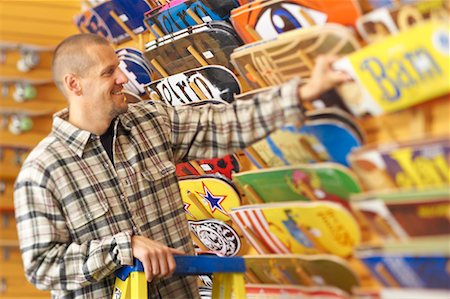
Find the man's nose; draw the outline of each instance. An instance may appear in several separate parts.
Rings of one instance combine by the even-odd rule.
[[[128,82],[128,78],[127,77],[124,73],[120,68],[118,68],[116,69],[117,73],[116,82],[118,84],[126,84]]]

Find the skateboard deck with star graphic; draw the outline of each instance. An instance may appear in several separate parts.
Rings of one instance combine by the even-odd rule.
[[[295,201],[330,201],[338,203],[350,210],[349,201],[350,196],[362,192],[355,175],[348,169],[341,165],[333,163],[321,163],[297,165],[286,167],[278,167],[238,173],[233,175],[233,181],[244,192],[251,202],[258,203],[284,202]]]
[[[149,11],[145,15],[145,23],[148,29],[152,31],[155,35],[160,37],[167,34],[173,33],[204,22],[228,20],[232,9],[239,6],[239,2],[234,0],[213,1],[197,0],[196,1],[189,0],[185,1],[173,1]]]
[[[337,61],[332,65],[335,69],[345,71],[353,78],[353,82],[345,83],[337,88],[341,96],[355,116],[371,115],[379,115],[397,111],[446,95],[450,92],[449,80],[450,76],[450,70],[446,66],[450,65],[449,46],[449,30],[447,22],[424,22],[407,30],[395,35],[387,37],[380,41],[369,45]]]
[[[250,283],[274,284],[285,285],[287,284],[292,285],[315,287],[325,286],[337,288],[346,293],[352,293],[352,288],[360,286],[359,280],[356,274],[351,268],[347,261],[337,256],[326,254],[305,255],[295,254],[278,255],[245,255],[245,262],[247,270],[246,276]]]
[[[155,80],[175,74],[182,73],[189,70],[209,65],[221,65],[233,71],[230,61],[230,56],[233,50],[242,44],[231,25],[223,21],[214,21],[190,27],[172,34],[170,34],[149,42],[146,46],[145,56],[151,63],[155,71],[152,79]]]
[[[278,85],[288,81],[293,78],[299,76],[304,79],[310,78],[314,64],[314,60],[320,55],[326,54],[345,55],[353,52],[360,47],[355,35],[347,28],[338,24],[326,24],[321,26],[313,26],[305,29],[288,31],[277,36],[274,40],[258,42],[235,49],[231,56],[231,62],[239,73],[246,81],[251,88],[256,89],[268,86]]]
[[[193,69],[152,82],[145,87],[150,99],[161,100],[173,106],[209,99],[221,99],[229,103],[234,102],[234,95],[241,92],[240,84],[236,76],[228,69],[219,65],[212,65]]]
[[[231,182],[223,177],[219,177],[211,175],[205,175],[193,177],[183,177],[179,179],[179,185],[185,211],[189,224],[193,240],[199,248],[205,251],[211,251],[218,254],[227,256],[242,255],[249,249],[249,245],[238,228],[233,224],[229,215],[231,209],[241,205],[241,199],[238,192]]]

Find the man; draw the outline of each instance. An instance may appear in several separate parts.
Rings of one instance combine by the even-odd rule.
[[[134,257],[142,261],[147,279],[152,282],[148,291],[154,296],[164,298],[198,298],[195,277],[171,277],[175,267],[173,254],[194,254],[175,174],[175,164],[183,160],[222,156],[245,146],[263,137],[289,120],[298,120],[302,118],[300,98],[309,101],[327,89],[347,79],[346,75],[330,70],[331,58],[319,59],[310,82],[299,88],[297,81],[263,92],[251,101],[243,101],[230,105],[212,105],[171,107],[159,102],[140,103],[128,106],[121,91],[127,79],[118,67],[118,57],[105,39],[92,34],[79,34],[66,39],[55,50],[53,61],[54,81],[68,100],[68,109],[55,114],[52,131],[30,154],[24,163],[15,185],[15,208],[20,245],[27,278],[40,289],[50,289],[54,298],[111,298],[114,282],[113,271],[125,265],[131,265]]]

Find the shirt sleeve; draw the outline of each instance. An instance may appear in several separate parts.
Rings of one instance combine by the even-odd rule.
[[[288,122],[297,122],[302,121],[303,115],[298,92],[299,80],[295,79],[277,87],[269,88],[241,100],[237,100],[231,105],[206,104],[192,107],[188,105],[167,108],[170,120],[169,126],[171,130],[170,135],[175,161],[220,157],[243,148],[257,141]]]
[[[112,236],[78,244],[71,241],[68,229],[59,204],[51,190],[55,190],[51,181],[44,171],[33,163],[22,169],[16,181],[14,195],[16,221],[26,278],[39,289],[46,290],[75,290],[108,276],[116,269],[123,265],[132,265],[131,240],[131,231],[124,231]]]

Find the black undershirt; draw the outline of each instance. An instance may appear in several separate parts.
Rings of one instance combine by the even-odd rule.
[[[110,125],[106,132],[100,136],[100,140],[108,156],[112,163],[113,164],[114,164],[113,155],[113,150],[112,148],[113,144],[114,132],[114,128],[115,120],[113,120]]]

